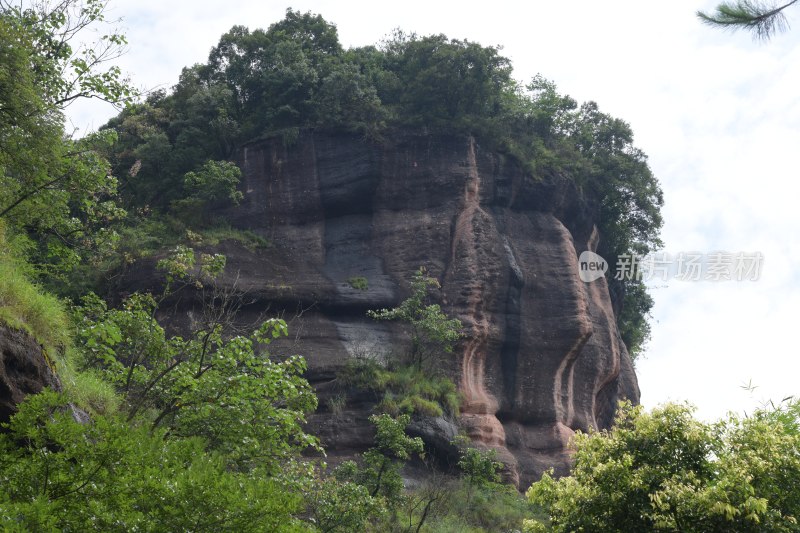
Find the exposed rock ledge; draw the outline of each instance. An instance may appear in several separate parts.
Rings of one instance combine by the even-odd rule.
[[[44,388],[61,389],[58,379],[50,367],[40,344],[31,336],[23,331],[9,327],[0,322],[0,423],[8,422],[11,417],[17,410],[17,406],[27,395],[41,392]]]

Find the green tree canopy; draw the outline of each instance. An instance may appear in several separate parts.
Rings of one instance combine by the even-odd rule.
[[[630,531],[737,532],[784,532],[797,531],[800,514],[800,430],[800,404],[795,401],[774,408],[758,410],[750,416],[731,415],[727,420],[712,424],[694,420],[691,408],[680,405],[668,405],[646,413],[642,408],[623,405],[618,414],[614,430],[577,435],[575,439],[575,464],[571,476],[556,480],[547,473],[528,490],[528,498],[548,509],[553,532],[582,531],[626,532]],[[550,531],[541,522],[531,521],[528,531]]]
[[[61,2],[0,2],[0,125],[0,217],[7,221],[10,232],[18,239],[31,239],[29,244],[17,246],[41,265],[57,265],[60,270],[68,269],[80,260],[81,251],[113,244],[113,233],[102,229],[109,220],[122,215],[113,202],[117,184],[100,152],[107,152],[117,136],[113,132],[104,132],[75,141],[65,135],[63,109],[80,98],[98,98],[120,105],[133,97],[133,92],[117,66],[107,66],[124,50],[125,37],[113,30],[91,44],[74,47],[75,41],[86,36],[90,30],[104,23],[105,3],[99,0],[66,0]]]
[[[301,497],[267,476],[230,471],[223,456],[207,453],[201,438],[169,439],[164,430],[150,431],[145,427],[132,426],[117,417],[95,415],[90,423],[80,423],[73,418],[72,408],[65,397],[47,391],[30,397],[20,407],[19,412],[0,434],[0,526],[5,531],[165,531],[308,531],[293,515],[300,510]]]

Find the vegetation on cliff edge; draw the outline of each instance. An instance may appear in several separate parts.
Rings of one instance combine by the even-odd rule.
[[[439,35],[421,36],[398,31],[375,46],[343,49],[335,26],[317,15],[289,10],[284,19],[262,30],[236,26],[222,36],[206,62],[185,68],[173,90],[152,92],[145,101],[128,107],[104,127],[117,133],[120,141],[108,152],[125,206],[133,212],[144,207],[186,218],[193,211],[184,208],[201,197],[212,199],[217,206],[237,202],[234,180],[194,178],[233,159],[242,144],[261,138],[280,137],[289,145],[306,130],[357,133],[377,143],[400,131],[421,135],[474,136],[485,149],[507,154],[527,171],[532,179],[563,175],[574,181],[589,206],[594,210],[601,235],[600,251],[613,265],[620,254],[645,254],[660,247],[662,193],[643,152],[633,145],[633,133],[627,123],[603,113],[593,101],[581,104],[557,91],[556,85],[539,75],[525,85],[514,79],[510,61],[501,54],[501,48]],[[621,332],[632,354],[638,354],[649,334],[647,318],[652,302],[640,280],[616,280],[608,279],[618,287],[622,305],[618,320]]]

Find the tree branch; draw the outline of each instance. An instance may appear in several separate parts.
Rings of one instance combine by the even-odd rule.
[[[695,14],[706,24],[727,29],[748,29],[753,31],[755,38],[767,40],[777,31],[785,31],[788,27],[783,11],[800,0],[792,0],[782,5],[770,7],[766,4],[750,0],[739,0],[735,3],[725,2],[718,5],[714,14],[708,14],[700,10]]]

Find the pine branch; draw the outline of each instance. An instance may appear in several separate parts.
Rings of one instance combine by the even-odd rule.
[[[705,23],[712,26],[730,30],[745,29],[751,31],[756,39],[767,40],[777,33],[789,30],[789,25],[783,11],[800,0],[793,0],[780,6],[770,3],[753,0],[738,0],[734,2],[725,2],[718,5],[715,12],[711,14],[699,11],[695,14]]]

